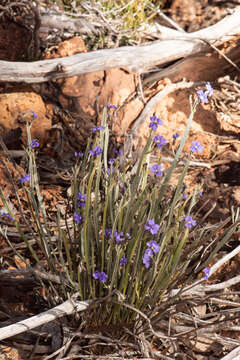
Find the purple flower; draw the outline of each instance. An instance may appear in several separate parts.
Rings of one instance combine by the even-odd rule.
[[[206,90],[207,95],[211,97],[213,94],[213,89],[210,83],[211,82],[207,82],[205,86],[207,91]]]
[[[100,282],[104,282],[106,281],[108,277],[106,273],[98,271],[97,269],[93,274],[93,278],[100,281]]]
[[[163,174],[163,170],[162,172],[163,166],[161,165],[155,164],[151,166],[150,170],[153,174],[154,173],[155,176],[159,176]]]
[[[203,148],[203,146],[198,142],[200,141],[192,141],[192,143],[190,147],[192,153],[198,152],[202,152]]]
[[[24,176],[20,179],[19,179],[17,183],[20,184],[22,184],[26,182],[30,181],[30,176],[31,175],[27,174]]]
[[[201,103],[208,103],[208,98],[206,93],[202,90],[198,90],[197,93],[199,99]]]
[[[173,140],[176,140],[180,135],[177,133],[176,133],[172,135]]]
[[[124,241],[123,234],[123,232],[117,233],[119,232],[114,232],[114,234],[113,234],[115,238],[116,242],[116,243],[120,243],[120,242]]]
[[[33,149],[39,147],[39,143],[38,140],[32,140],[30,144],[30,147]]]
[[[153,253],[157,254],[158,253],[160,249],[160,245],[155,241],[150,241],[146,243],[148,244],[147,245],[153,252]]]
[[[110,238],[112,234],[112,229],[105,229],[105,233],[104,231],[105,237]]]
[[[93,134],[94,133],[97,131],[99,131],[104,130],[104,126],[100,126],[102,125],[95,127],[92,129]]]
[[[153,256],[153,252],[151,248],[147,248],[144,253],[143,260],[142,258],[143,263],[147,269],[148,269],[151,263],[151,257]]]
[[[203,194],[203,192],[201,191],[199,191],[198,196],[201,198]]]
[[[161,148],[163,145],[167,145],[165,144],[167,143],[165,138],[163,136],[157,135],[154,137],[154,141],[155,145]]]
[[[112,167],[111,169],[109,168],[108,167],[106,171],[109,176],[111,172],[113,174],[114,173],[114,169]]]
[[[89,153],[93,156],[97,156],[101,154],[102,154],[103,151],[101,147],[100,146],[96,146],[94,149],[89,151]]]
[[[84,222],[84,216],[83,216],[77,212],[74,212],[74,216],[72,217],[74,217],[74,221],[79,225],[83,222]]]
[[[5,212],[1,212],[0,215],[1,217],[5,217],[12,221],[15,220],[13,218],[9,213]]]
[[[123,256],[122,257],[120,260],[120,266],[125,266],[126,265],[128,261],[127,257]]]
[[[210,268],[209,267],[205,267],[207,268],[203,268],[205,269],[203,270],[205,274],[206,275],[202,278],[205,280],[208,280],[210,273]]]
[[[186,199],[187,199],[187,194],[185,193],[183,193],[183,198]]]
[[[110,109],[115,109],[116,111],[117,107],[117,106],[109,104],[107,104],[107,108]]]
[[[151,121],[149,127],[153,129],[151,130],[155,130],[153,131],[157,130],[158,126],[159,125],[163,125],[163,123],[162,119],[161,119],[154,115],[155,116],[151,116],[150,119]]]
[[[115,158],[110,158],[108,161],[109,166],[110,165],[113,165],[116,160]]]
[[[78,202],[78,206],[84,208],[85,208],[86,196],[86,195],[79,193],[78,192],[77,198]]]
[[[145,229],[150,231],[150,233],[154,235],[157,234],[160,227],[160,225],[155,224],[154,218],[153,220],[152,218],[150,221],[149,219],[145,225]]]
[[[38,118],[37,114],[32,110],[29,110],[29,111],[33,116],[34,118]]]
[[[82,157],[83,156],[83,152],[76,152],[74,153],[75,157]]]
[[[187,216],[184,218],[185,222],[185,227],[186,227],[190,229],[193,228],[191,227],[196,225],[196,221],[194,220],[193,219],[191,216]]]
[[[123,153],[122,149],[114,149],[114,153],[119,156],[121,156]]]

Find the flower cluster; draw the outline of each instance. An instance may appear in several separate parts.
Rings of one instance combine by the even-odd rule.
[[[197,224],[195,220],[192,220],[194,219],[190,216],[186,216],[185,218],[184,216],[185,223],[185,227],[189,228],[190,229]]]
[[[155,223],[154,219],[150,219],[150,221],[149,219],[145,225],[145,229],[151,231],[149,232],[153,235],[157,234],[160,227],[160,225],[156,224]]]
[[[104,126],[100,126],[102,125],[95,127],[92,129],[93,134],[94,133],[98,131],[104,130]]]
[[[39,147],[39,143],[38,140],[32,140],[30,144],[30,147],[33,149]]]
[[[117,108],[117,106],[115,105],[107,104],[107,108],[109,109],[113,109],[116,110]]]
[[[149,127],[153,129],[152,130],[156,131],[158,127],[158,125],[163,125],[163,123],[162,119],[161,119],[154,115],[155,116],[151,116],[150,119],[151,123],[150,121]]]
[[[205,88],[206,86],[206,91],[200,90],[197,91],[198,98],[201,103],[208,103],[208,95],[210,98],[213,94],[213,90],[210,83],[208,82],[207,81]]]
[[[116,242],[117,244],[123,241],[124,241],[123,232],[117,233],[119,232],[114,232],[113,234]]]
[[[192,143],[190,147],[192,153],[201,152],[202,152],[203,148],[203,146],[198,142],[200,141],[192,141]]]
[[[36,113],[34,112],[36,111],[30,110],[29,109],[29,114],[30,112],[33,116],[33,117],[37,119],[38,117]]]
[[[27,174],[26,175],[19,179],[17,183],[20,184],[26,183],[26,182],[30,181],[30,176],[31,175]]]
[[[94,149],[89,151],[89,154],[93,156],[97,156],[102,154],[103,151],[101,147],[100,146],[96,146],[95,148],[94,146]]]
[[[108,277],[108,276],[105,272],[101,272],[97,270],[93,273],[93,278],[100,281],[100,282],[104,282],[102,283],[106,282],[106,281]]]
[[[163,174],[163,165],[162,165],[155,164],[151,166],[150,170],[155,176],[159,176]]]
[[[74,221],[79,225],[84,222],[84,216],[77,212],[74,212]]]
[[[126,265],[128,261],[127,257],[123,256],[122,256],[120,260],[120,266],[125,266]]]
[[[203,268],[205,269],[203,270],[205,275],[204,275],[203,279],[207,281],[210,275],[210,268],[209,267],[205,267],[207,268]]]
[[[79,207],[85,208],[86,199],[86,195],[84,194],[78,193],[77,197],[78,203],[77,203]]]
[[[160,246],[157,242],[153,241],[146,242],[148,247],[145,251],[144,253],[143,260],[142,258],[143,263],[147,269],[149,268],[152,260],[152,257],[159,252],[160,248]]]
[[[12,216],[8,213],[4,211],[3,210],[0,214],[1,217],[3,217],[7,218],[12,221],[14,220]]]
[[[104,233],[106,238],[110,238],[112,235],[112,229],[105,229],[105,233]]]
[[[76,158],[84,157],[83,156],[83,152],[75,152],[74,154]]]
[[[154,142],[156,146],[160,148],[165,145],[166,145],[167,142],[165,138],[164,137],[160,135],[156,135],[154,138]]]
[[[176,133],[172,135],[173,140],[176,140],[180,135],[177,133]]]

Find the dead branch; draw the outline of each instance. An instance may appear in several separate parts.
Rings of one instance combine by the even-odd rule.
[[[240,27],[240,10],[236,10],[231,16],[228,16],[214,25],[197,32],[197,38],[195,33],[192,33],[189,39],[181,39],[157,41],[150,45],[134,46],[135,47],[128,46],[115,49],[107,49],[95,51],[88,53],[83,53],[64,58],[32,62],[14,62],[0,61],[0,81],[14,82],[37,83],[98,71],[121,67],[137,73],[142,73],[147,71],[152,67],[195,54],[202,51],[206,51],[210,47],[205,41],[212,42],[217,41],[221,43],[222,38],[236,29]]]
[[[78,312],[86,310],[91,303],[91,300],[85,301],[78,301],[74,302],[70,299],[59,305],[51,309],[39,314],[24,320],[20,321],[15,324],[9,325],[0,329],[0,341],[16,335],[45,324],[58,318]]]

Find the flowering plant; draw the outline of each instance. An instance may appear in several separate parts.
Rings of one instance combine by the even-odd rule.
[[[21,224],[17,221],[1,191],[0,195],[5,204],[5,211],[1,214],[14,223],[30,251],[33,263],[37,263],[43,270],[59,276],[60,285],[52,284],[54,295],[49,291],[49,296],[54,302],[56,292],[59,299],[67,299],[68,295],[77,291],[81,300],[109,298],[106,304],[102,304],[87,317],[94,318],[95,322],[104,324],[124,322],[129,324],[134,320],[139,320],[139,314],[144,314],[155,323],[162,315],[156,308],[162,304],[167,308],[167,301],[173,287],[182,287],[206,267],[211,259],[211,254],[205,252],[200,264],[196,265],[196,255],[202,247],[202,241],[206,235],[210,238],[209,229],[199,225],[198,218],[194,215],[195,205],[199,200],[199,188],[186,199],[182,191],[189,164],[188,159],[174,189],[169,186],[171,178],[180,160],[180,155],[185,144],[196,107],[200,101],[206,100],[201,93],[192,106],[190,117],[184,134],[181,139],[172,164],[165,174],[161,161],[161,152],[167,141],[161,135],[154,135],[158,125],[162,125],[161,119],[155,116],[150,119],[150,136],[137,163],[137,169],[134,173],[129,162],[120,164],[119,155],[123,156],[121,149],[115,151],[113,156],[109,152],[109,131],[107,121],[107,108],[104,109],[102,124],[94,129],[86,147],[85,153],[77,157],[74,169],[65,228],[62,227],[60,210],[57,211],[55,231],[49,224],[39,185],[34,150],[38,142],[31,140],[29,127],[28,132],[29,147],[28,151],[29,163],[29,172],[18,181],[26,193],[32,218],[31,233],[36,240],[35,249],[30,243],[21,229]],[[151,164],[150,155],[154,148],[158,153],[158,164]],[[191,146],[191,152],[202,151],[202,146],[198,141]],[[36,246],[46,261],[42,264]],[[230,238],[225,234],[223,245]],[[211,273],[205,270],[205,280]],[[206,96],[212,92],[208,85]],[[6,232],[1,228],[2,235],[6,236]],[[174,134],[174,141],[180,135]],[[216,228],[212,235],[216,237]],[[109,166],[114,170],[109,172]],[[52,240],[54,233],[55,241]]]

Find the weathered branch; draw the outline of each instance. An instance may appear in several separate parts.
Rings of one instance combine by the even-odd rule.
[[[7,327],[0,328],[0,341],[16,335],[45,324],[58,318],[78,312],[86,310],[92,301],[91,300],[83,301],[78,301],[74,302],[70,300],[68,300],[63,303],[51,309],[39,314],[24,320],[18,322],[18,323],[6,326]]]
[[[121,67],[126,68],[134,72],[141,73],[145,72],[152,67],[206,50],[209,45],[204,41],[220,41],[222,37],[232,32],[240,26],[240,9],[233,14],[225,18],[216,24],[198,32],[190,34],[192,38],[185,40],[178,39],[176,40],[166,40],[153,42],[151,45],[145,45],[133,47],[129,46],[115,49],[108,49],[79,54],[65,58],[61,58],[50,60],[38,61],[30,63],[22,62],[14,62],[0,61],[0,81],[15,82],[38,83],[81,74]]]

